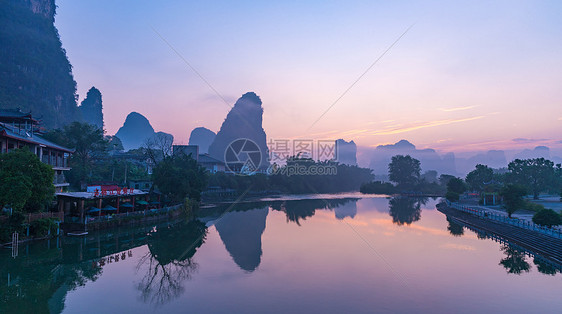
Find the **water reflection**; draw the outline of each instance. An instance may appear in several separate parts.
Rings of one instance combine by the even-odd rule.
[[[447,229],[452,236],[458,237],[462,236],[464,233],[464,229],[462,225],[454,221],[452,218],[448,217],[446,219],[448,223]]]
[[[507,256],[501,260],[500,263],[507,271],[508,273],[513,274],[520,274],[524,272],[530,272],[530,264],[526,261],[524,252],[521,251],[514,247],[510,245],[503,245],[501,249],[504,253]]]
[[[409,225],[417,221],[421,218],[421,205],[425,204],[427,198],[418,198],[398,196],[390,199],[389,204],[389,213],[392,218],[394,223],[398,225],[402,225],[406,224]]]
[[[537,266],[537,270],[541,273],[546,275],[550,275],[554,276],[558,272],[560,272],[560,270],[556,269],[554,266],[546,261],[536,257],[533,259],[533,263]]]
[[[181,223],[153,230],[148,235],[147,243],[149,250],[145,255],[141,257],[136,268],[137,272],[144,271],[145,273],[137,287],[141,294],[141,299],[145,302],[157,305],[163,304],[181,295],[184,289],[182,285],[185,281],[191,278],[191,274],[196,271],[198,265],[192,258],[200,246],[204,243],[207,232],[207,229],[204,223],[197,221],[192,221],[187,223]]]
[[[370,241],[379,241],[389,247],[397,247],[403,240],[441,241],[490,250],[488,245],[479,246],[469,232],[474,231],[479,238],[497,242],[503,255],[500,260],[496,248],[492,248],[493,258],[487,261],[489,268],[503,276],[523,275],[533,279],[532,268],[549,277],[559,274],[562,267],[538,254],[510,243],[493,234],[465,225],[454,219],[427,212],[422,222],[409,225],[421,219],[423,199],[396,197],[388,200],[384,198],[369,200],[346,199],[314,200],[290,200],[248,203],[217,209],[212,217],[200,218],[210,224],[214,222],[217,233],[207,239],[208,229],[202,221],[164,223],[154,227],[148,226],[93,233],[84,238],[66,238],[61,242],[37,242],[20,248],[21,256],[12,260],[9,250],[0,251],[0,313],[18,313],[22,308],[37,313],[59,313],[64,310],[67,297],[87,298],[88,294],[72,291],[81,286],[90,285],[101,277],[105,279],[119,268],[107,268],[110,264],[119,263],[116,267],[125,267],[131,274],[118,275],[117,279],[126,279],[128,283],[123,289],[128,289],[135,302],[157,306],[178,304],[185,305],[188,296],[197,295],[188,302],[201,303],[209,302],[205,297],[220,289],[214,280],[211,285],[208,279],[217,280],[217,273],[235,273],[245,276],[252,272],[255,285],[263,284],[263,289],[275,289],[274,283],[282,285],[281,290],[290,288],[297,293],[313,293],[330,282],[325,274],[338,274],[338,263],[349,263],[347,258],[338,261],[333,249],[342,243],[317,246],[317,239],[306,246],[307,236],[325,231],[327,236],[339,235],[333,239],[350,237],[348,228],[334,228],[334,216],[328,211],[333,211],[336,219],[356,219],[358,231]],[[294,255],[286,262],[283,251],[275,251],[275,245],[286,245],[286,241],[272,241],[264,252],[262,238],[267,226],[273,231],[298,229],[298,234],[279,233],[267,238],[287,237],[304,245],[291,247],[300,259],[290,267],[300,270],[296,280],[282,267],[269,267],[267,272],[258,272],[265,253],[272,260],[291,264]],[[344,287],[355,293],[362,293],[354,289],[358,283],[367,285],[372,281],[360,282],[363,274],[377,276],[370,264],[364,268],[361,263],[369,257],[359,255],[353,284]],[[360,255],[364,248],[362,240],[358,239],[356,243],[345,242],[347,252]],[[226,289],[238,288],[236,280],[221,282]],[[100,279],[96,284],[105,289],[116,289]],[[318,269],[318,260],[334,260],[333,264],[327,263]],[[214,263],[226,254],[224,250],[228,251],[227,263]],[[440,231],[424,234],[416,231],[423,228]],[[306,277],[315,278],[306,283],[297,279]],[[203,245],[218,249],[200,250]],[[324,300],[325,295],[316,295],[317,300]],[[399,238],[391,233],[400,229]],[[295,224],[299,226],[306,224],[306,228],[294,228]],[[219,219],[226,209],[232,210]],[[455,260],[462,267],[463,259]],[[269,216],[269,210],[278,211]],[[269,296],[263,295],[264,303]],[[400,254],[401,250],[397,250],[393,254]],[[288,279],[280,280],[284,274]],[[315,215],[320,219],[310,219]]]
[[[335,216],[337,219],[342,220],[347,217],[353,219],[357,213],[357,200],[349,200],[349,201],[334,208]]]
[[[500,260],[499,264],[505,269],[508,274],[514,274],[519,275],[531,272],[531,266],[526,257],[533,257],[533,262],[536,266],[538,272],[547,275],[555,275],[562,270],[562,264],[541,255],[531,250],[522,247],[498,235],[467,224],[466,225],[449,216],[445,216],[449,224],[447,228],[452,236],[460,236],[464,234],[464,227],[474,232],[479,240],[484,240],[488,239],[500,243],[501,245],[500,249],[505,256]]]
[[[242,269],[249,272],[254,271],[259,265],[261,261],[262,251],[262,246],[261,237],[266,225],[266,220],[269,210],[266,206],[262,208],[245,211],[234,211],[227,214],[217,221],[215,224],[216,229],[225,247],[237,265]]]

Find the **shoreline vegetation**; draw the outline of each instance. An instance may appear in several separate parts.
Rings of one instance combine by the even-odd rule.
[[[375,181],[371,169],[352,166],[331,161],[321,161],[295,156],[287,158],[287,164],[276,167],[273,173],[256,173],[252,175],[239,175],[222,172],[210,173],[194,159],[184,153],[173,153],[167,145],[149,145],[129,153],[135,159],[149,160],[153,166],[152,173],[129,160],[117,158],[111,144],[114,138],[104,136],[103,130],[88,124],[76,122],[63,129],[50,131],[45,136],[54,142],[76,149],[69,161],[69,176],[71,188],[78,191],[97,180],[111,180],[127,185],[129,180],[148,179],[153,183],[148,193],[162,198],[162,205],[182,204],[187,211],[194,211],[202,205],[234,200],[243,195],[249,200],[291,194],[315,194],[359,191],[364,194],[376,194],[418,197],[443,197],[453,202],[469,195],[476,196],[481,204],[497,203],[504,207],[509,216],[517,210],[526,209],[536,212],[536,224],[551,226],[561,224],[560,215],[542,205],[523,199],[529,193],[536,199],[541,192],[560,191],[562,186],[562,167],[542,158],[512,161],[506,169],[494,169],[479,164],[464,179],[430,170],[422,174],[420,161],[408,155],[394,155],[388,166],[388,177],[391,182]],[[19,215],[47,211],[57,211],[53,206],[52,171],[43,164],[29,150],[19,149],[2,155],[2,176],[5,189],[0,189],[0,204],[3,208],[10,207],[14,215],[2,217],[4,222],[0,227],[0,241],[7,241],[14,231],[32,230],[28,234],[40,237],[50,234],[59,226],[56,219],[48,218],[34,221],[32,226],[26,225]],[[336,170],[327,174],[292,174],[288,169],[317,169],[323,167]],[[45,172],[46,180],[35,180],[36,172],[29,173],[30,165]]]

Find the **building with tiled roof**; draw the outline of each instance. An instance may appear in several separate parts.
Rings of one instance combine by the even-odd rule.
[[[42,162],[52,166],[55,174],[54,184],[57,192],[62,192],[63,189],[69,185],[66,181],[64,173],[71,169],[68,165],[68,159],[73,152],[73,150],[51,142],[41,137],[38,131],[38,120],[33,119],[30,113],[26,113],[19,110],[0,110],[0,153],[7,153],[15,149],[27,147],[32,153],[36,154]]]

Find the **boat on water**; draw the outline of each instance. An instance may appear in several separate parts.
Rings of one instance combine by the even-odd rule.
[[[66,234],[69,236],[83,236],[88,234],[88,232],[86,231],[82,231],[84,232],[70,232]]]

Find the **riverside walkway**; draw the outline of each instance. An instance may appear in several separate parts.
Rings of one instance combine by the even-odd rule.
[[[443,203],[437,206],[438,211],[468,226],[472,226],[478,229],[495,234],[526,249],[536,253],[558,264],[562,264],[562,239],[533,230],[524,228],[511,224],[489,219],[450,207]]]

